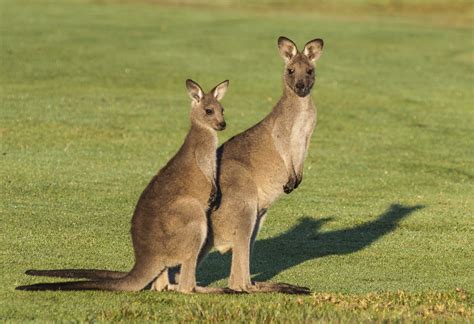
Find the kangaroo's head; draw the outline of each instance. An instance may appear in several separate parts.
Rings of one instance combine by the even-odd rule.
[[[278,42],[279,51],[285,62],[284,81],[286,85],[300,97],[305,97],[309,94],[314,84],[316,75],[315,63],[321,55],[324,43],[322,39],[315,39],[308,42],[305,46],[303,51],[299,52],[295,44],[289,39],[285,37],[279,37]]]
[[[204,93],[200,86],[192,80],[188,79],[186,82],[186,86],[188,93],[192,100],[192,104],[191,117],[192,121],[211,128],[215,130],[224,130],[226,126],[226,123],[224,119],[224,109],[219,101],[223,98],[229,84],[228,80],[224,81],[216,86],[208,93]]]

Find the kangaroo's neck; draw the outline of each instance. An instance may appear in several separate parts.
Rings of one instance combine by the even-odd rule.
[[[191,127],[189,130],[188,136],[186,137],[186,141],[190,141],[194,143],[192,144],[207,143],[212,144],[217,141],[217,132],[213,129],[209,127],[193,121],[191,121]]]
[[[284,120],[291,120],[293,115],[295,119],[299,114],[309,110],[314,110],[315,107],[310,93],[307,96],[303,97],[298,96],[288,85],[284,84],[283,94],[279,101],[273,109],[271,114],[275,117],[280,116],[289,116]]]
[[[217,146],[217,132],[213,129],[209,127],[203,125],[197,122],[191,121],[191,127],[185,140],[185,142],[188,146],[197,148],[201,150],[209,149],[211,152],[216,150]]]
[[[188,153],[186,155],[194,161],[208,181],[213,187],[215,186],[216,172],[216,164],[217,134],[214,129],[198,123],[192,122],[190,130],[184,144]]]

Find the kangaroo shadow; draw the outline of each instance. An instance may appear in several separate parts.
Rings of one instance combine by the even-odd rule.
[[[251,264],[251,272],[255,274],[253,281],[265,281],[274,277],[283,271],[298,265],[306,261],[331,255],[342,255],[357,252],[367,247],[385,235],[395,230],[400,221],[415,211],[425,207],[420,205],[412,206],[405,206],[397,204],[393,204],[382,214],[372,221],[350,228],[319,233],[320,228],[333,218],[324,218],[316,220],[308,217],[301,218],[298,224],[279,236],[255,242]],[[206,285],[229,276],[231,257],[230,253],[221,256],[218,252],[212,252],[203,263],[198,272],[198,277],[201,283]]]

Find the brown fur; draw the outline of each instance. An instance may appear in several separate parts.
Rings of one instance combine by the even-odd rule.
[[[256,125],[240,134],[233,137],[219,148],[217,164],[219,183],[221,189],[220,208],[211,214],[210,219],[212,229],[208,234],[208,239],[200,254],[201,261],[214,245],[222,253],[232,249],[233,253],[231,273],[229,280],[229,287],[239,291],[260,292],[309,293],[309,289],[288,284],[260,283],[251,283],[249,270],[251,249],[265,218],[267,209],[283,192],[288,193],[297,188],[302,181],[304,161],[308,150],[310,139],[316,123],[316,108],[310,96],[310,91],[314,84],[316,73],[314,63],[322,54],[323,42],[320,38],[310,41],[305,45],[303,52],[299,52],[292,41],[281,36],[278,41],[278,48],[285,62],[285,67],[283,75],[284,89],[282,97],[269,115]],[[99,271],[82,273],[76,270],[66,270],[68,277],[100,279],[117,276],[117,272]],[[168,281],[168,277],[165,271],[153,284],[152,289],[161,290],[172,287]],[[34,271],[33,275],[59,276],[47,271]]]
[[[212,232],[203,252],[207,251],[213,246],[223,253],[228,250],[232,249],[232,263],[229,281],[229,288],[239,291],[275,291],[279,288],[263,284],[253,284],[250,279],[250,261],[251,247],[265,216],[267,208],[284,192],[289,193],[300,185],[303,175],[303,167],[309,144],[316,122],[316,110],[310,94],[315,78],[315,68],[314,63],[320,56],[324,42],[319,39],[308,42],[302,52],[298,52],[293,42],[281,36],[278,41],[280,53],[285,61],[283,95],[269,115],[253,127],[235,136],[222,145],[218,151],[218,180],[222,195],[219,208],[210,215]]]
[[[187,80],[186,84],[189,94],[192,99],[191,120],[191,128],[181,148],[176,154],[158,173],[151,181],[140,196],[132,220],[131,233],[135,256],[135,265],[130,272],[123,275],[119,272],[102,272],[95,270],[83,270],[82,274],[91,279],[107,278],[99,281],[85,281],[30,285],[17,287],[20,290],[115,290],[134,291],[142,289],[169,267],[181,265],[181,275],[177,290],[181,292],[191,292],[196,290],[195,272],[198,255],[207,237],[208,225],[207,213],[216,192],[216,159],[217,137],[216,131],[224,128],[223,108],[218,101],[223,97],[228,85],[228,80],[222,83],[205,95],[195,82]],[[50,270],[42,271],[29,270],[28,274],[44,275],[53,274],[73,277],[76,270]],[[166,277],[157,281],[166,286]],[[198,292],[206,292],[206,288],[199,288]],[[210,292],[218,292],[215,288]]]

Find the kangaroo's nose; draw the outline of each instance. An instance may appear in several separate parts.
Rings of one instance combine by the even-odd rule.
[[[226,122],[224,121],[222,122],[220,122],[219,125],[223,130],[226,126]]]
[[[301,80],[297,82],[295,86],[296,88],[300,90],[304,88],[304,82]]]

